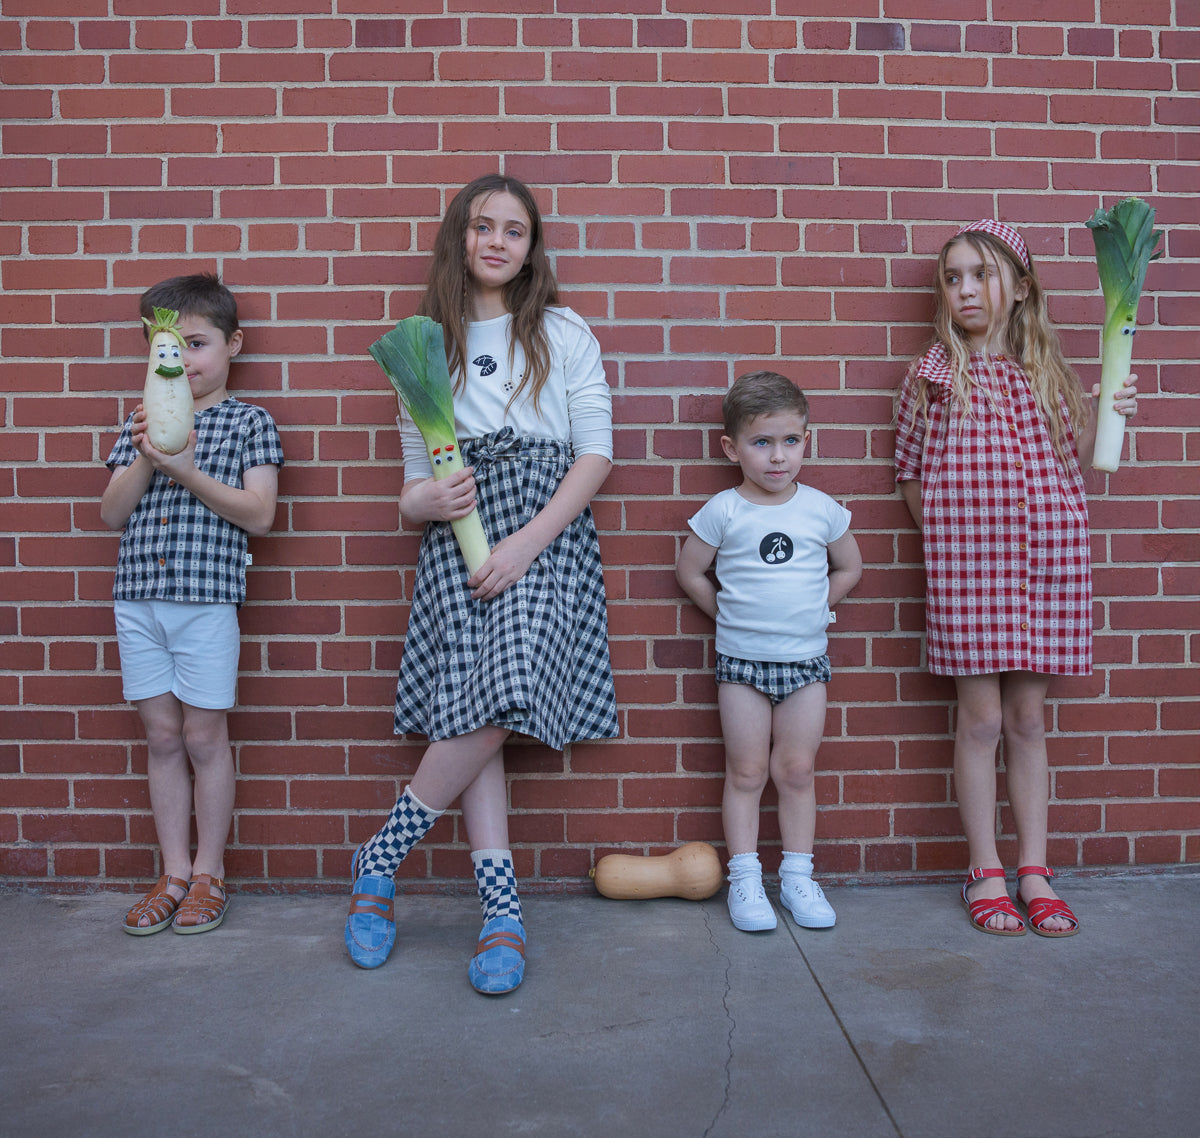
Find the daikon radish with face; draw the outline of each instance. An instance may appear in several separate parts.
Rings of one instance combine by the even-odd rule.
[[[152,320],[143,317],[150,340],[149,359],[143,396],[148,440],[153,447],[166,454],[176,454],[184,449],[194,423],[193,399],[182,357],[184,342],[178,330],[179,316],[175,310],[155,307]]]

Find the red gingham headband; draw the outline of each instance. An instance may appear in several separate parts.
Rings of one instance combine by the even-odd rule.
[[[983,219],[962,227],[955,236],[959,236],[970,231],[984,231],[997,238],[1015,253],[1024,266],[1028,269],[1030,264],[1028,250],[1025,242],[1015,229],[1001,222],[990,219]]]

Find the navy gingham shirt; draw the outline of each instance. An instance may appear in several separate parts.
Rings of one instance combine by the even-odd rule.
[[[248,539],[246,531],[219,516],[186,489],[156,470],[149,486],[127,522],[121,539],[113,593],[115,600],[159,599],[200,603],[242,603],[246,597],[245,568]],[[244,471],[261,464],[283,465],[282,445],[275,423],[265,409],[230,398],[195,415],[196,442],[195,463],[199,469],[227,485],[242,488]],[[131,440],[131,414],[106,462],[110,470],[131,465],[139,455]]]

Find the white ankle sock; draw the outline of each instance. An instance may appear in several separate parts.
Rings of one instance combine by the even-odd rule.
[[[813,853],[783,851],[780,870],[781,880],[790,877],[802,877],[811,879],[813,874]]]

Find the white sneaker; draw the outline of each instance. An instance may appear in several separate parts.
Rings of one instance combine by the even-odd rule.
[[[835,911],[826,899],[821,887],[810,878],[800,877],[790,877],[782,884],[780,896],[781,903],[789,910],[797,924],[803,927],[816,929],[833,927],[836,920]]]
[[[760,876],[748,876],[735,879],[730,878],[727,900],[731,920],[735,927],[743,931],[764,931],[776,929],[777,920],[775,910],[767,899]]]

